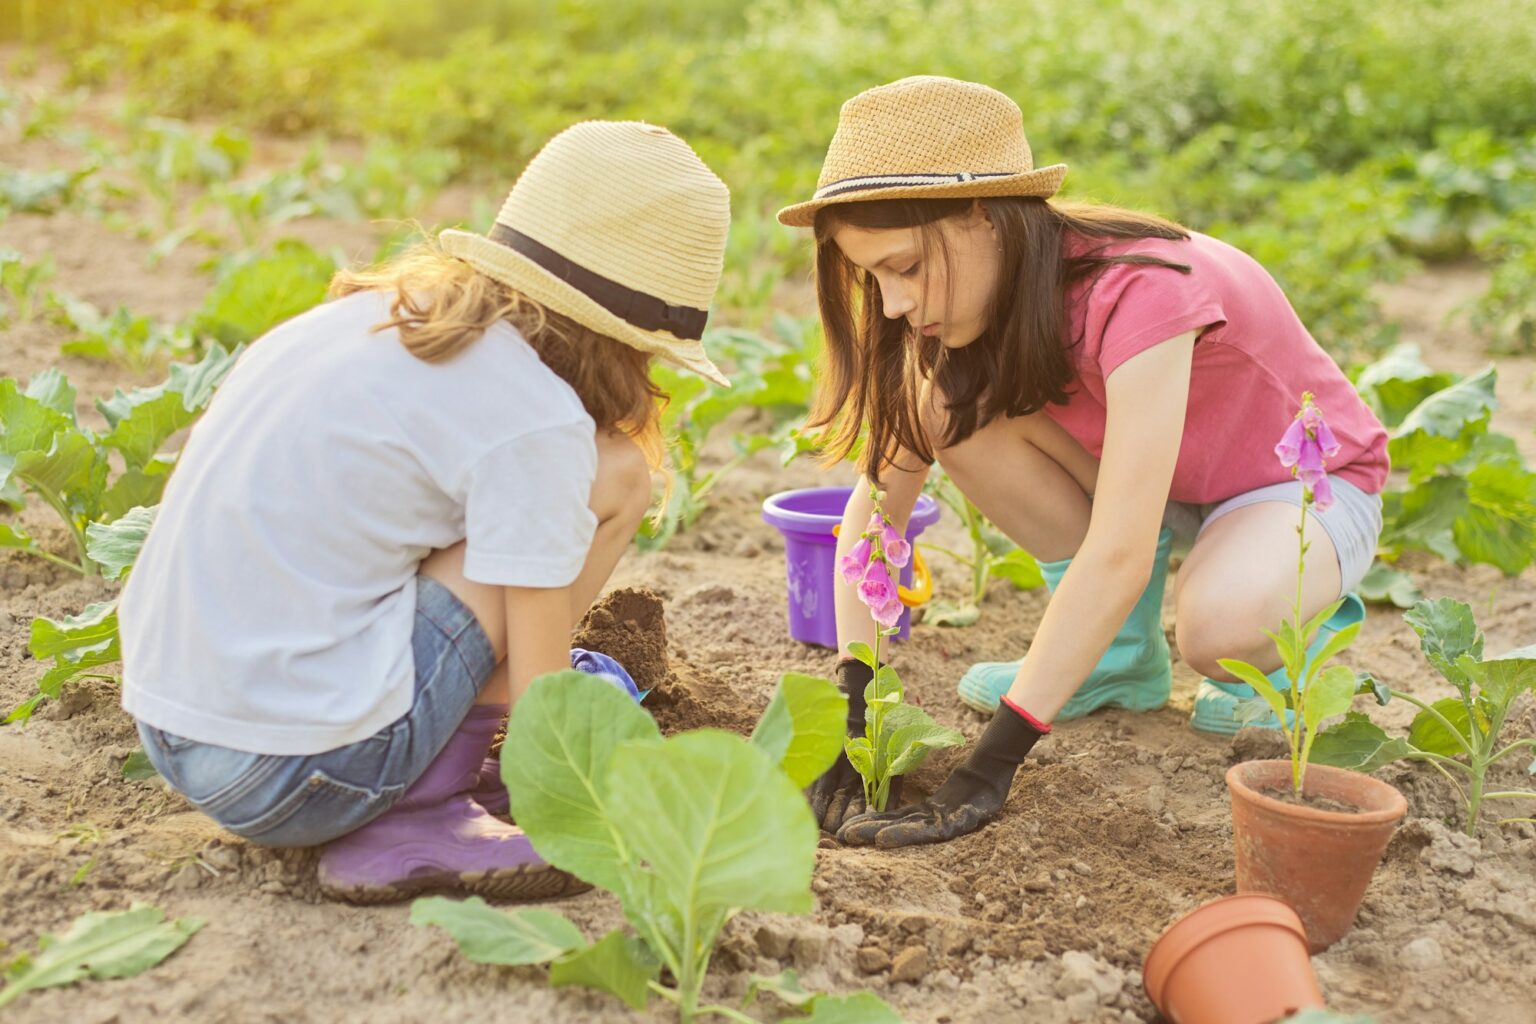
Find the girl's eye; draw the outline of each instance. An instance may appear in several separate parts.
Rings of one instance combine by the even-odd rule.
[[[920,263],[914,263],[912,266],[905,270],[899,272],[902,277],[911,277],[916,274],[920,267]]]

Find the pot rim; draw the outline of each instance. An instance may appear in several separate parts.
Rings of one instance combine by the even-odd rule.
[[[1294,933],[1304,952],[1309,948],[1305,929],[1296,911],[1282,899],[1268,894],[1244,891],[1212,899],[1187,912],[1167,927],[1149,950],[1143,962],[1143,989],[1160,1012],[1163,1005],[1160,999],[1175,968],[1197,948],[1227,932],[1244,927],[1279,927]],[[1245,910],[1231,905],[1239,902],[1250,904]]]
[[[1272,797],[1251,785],[1244,776],[1246,769],[1282,766],[1288,779],[1292,763],[1288,758],[1245,761],[1232,765],[1226,773],[1225,779],[1231,793],[1274,813],[1310,821],[1350,825],[1369,825],[1394,823],[1406,816],[1407,800],[1395,786],[1366,774],[1328,765],[1308,764],[1303,784],[1303,793],[1307,790],[1312,772],[1351,778],[1367,790],[1378,793],[1385,799],[1387,806],[1375,809],[1360,808],[1352,811],[1336,811],[1289,802]]]

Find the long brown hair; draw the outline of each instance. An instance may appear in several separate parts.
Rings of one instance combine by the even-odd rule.
[[[571,385],[599,430],[618,429],[638,443],[652,471],[663,471],[665,449],[660,427],[661,404],[668,396],[649,378],[650,355],[584,326],[532,300],[442,250],[435,239],[420,240],[386,262],[368,269],[340,271],[331,282],[330,295],[337,297],[361,291],[393,292],[389,319],[373,327],[376,332],[397,328],[402,343],[414,356],[431,363],[447,360],[478,340],[494,324],[504,319],[517,329],[547,367]]]
[[[1188,239],[1188,230],[1162,218],[1113,207],[1021,197],[980,198],[1002,245],[999,284],[989,302],[986,331],[971,344],[954,350],[914,332],[904,319],[886,319],[877,279],[848,260],[832,237],[844,225],[867,229],[917,228],[926,269],[935,253],[948,260],[939,221],[967,213],[977,199],[881,200],[830,205],[819,211],[815,222],[817,294],[826,341],[823,370],[808,425],[828,427],[822,457],[830,465],[853,451],[866,424],[869,432],[858,460],[861,470],[873,481],[901,448],[931,464],[935,456],[918,418],[919,401],[925,381],[931,381],[946,410],[947,427],[939,447],[958,444],[999,415],[1021,416],[1067,400],[1066,388],[1076,376],[1070,350],[1083,340],[1068,337],[1067,293],[1074,285],[1114,264],[1158,265],[1189,273],[1190,267],[1145,254],[1103,255],[1104,246],[1119,239]],[[1062,248],[1067,235],[1104,243],[1070,256]]]

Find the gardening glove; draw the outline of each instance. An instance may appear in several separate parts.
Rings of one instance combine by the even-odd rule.
[[[846,822],[838,832],[838,839],[847,844],[890,848],[946,841],[972,832],[1000,815],[1017,769],[1038,740],[1049,731],[1049,726],[1040,726],[1005,697],[964,763],[956,769],[933,796],[917,804],[890,812],[865,814]]]
[[[643,700],[646,694],[639,691],[638,686],[623,665],[615,659],[605,654],[580,648],[572,648],[570,652],[571,664],[573,669],[597,676],[626,693],[638,702]]]
[[[835,763],[806,790],[817,824],[826,832],[835,833],[851,817],[864,813],[866,808],[862,778],[849,762],[845,752],[839,752]],[[840,689],[848,698],[847,733],[849,737],[865,736],[865,688],[873,678],[873,671],[858,659],[846,659],[839,662],[836,672]],[[891,800],[899,800],[900,777],[892,781],[890,790]]]

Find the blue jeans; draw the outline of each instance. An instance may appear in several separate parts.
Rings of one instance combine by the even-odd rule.
[[[490,641],[472,613],[443,584],[419,575],[412,647],[415,666],[415,696],[412,708],[401,718],[367,739],[315,755],[258,754],[187,739],[139,722],[138,728],[147,758],[171,786],[205,814],[230,831],[262,845],[284,847],[318,845],[355,830],[387,810],[425,770],[459,726],[497,663]]]

